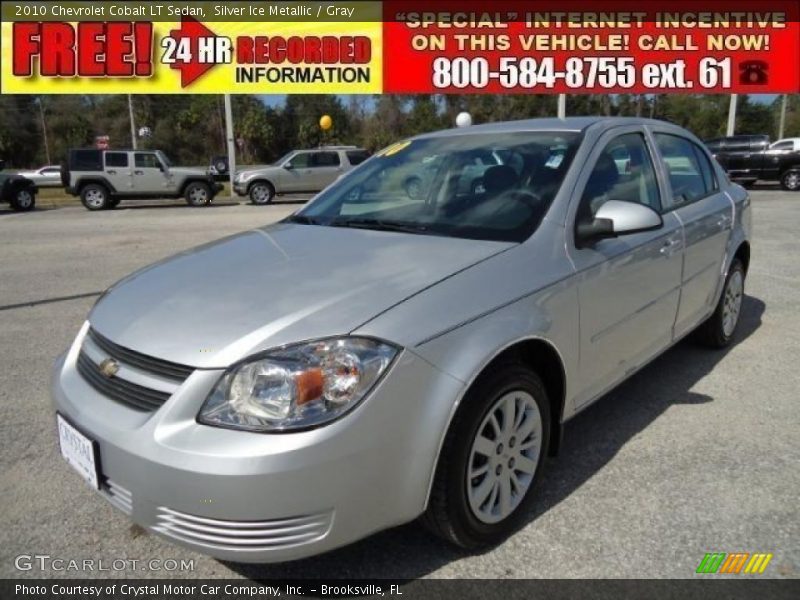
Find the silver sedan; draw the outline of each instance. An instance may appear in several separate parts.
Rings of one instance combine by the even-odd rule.
[[[359,166],[284,221],[200,247],[141,270],[114,285],[99,299],[71,347],[55,364],[52,385],[62,455],[92,487],[140,525],[171,540],[222,559],[257,562],[290,560],[323,552],[420,516],[434,532],[462,547],[476,550],[496,543],[526,522],[545,458],[558,452],[566,421],[690,332],[710,347],[726,347],[736,336],[750,254],[750,201],[746,191],[729,181],[697,137],[668,123],[636,119],[576,118],[490,124],[424,135],[392,145]],[[432,163],[437,164],[424,189],[412,198],[394,183],[397,175]],[[477,158],[489,152],[504,158],[484,171],[480,187],[459,185]]]

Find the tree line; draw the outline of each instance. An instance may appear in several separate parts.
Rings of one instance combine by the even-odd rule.
[[[290,150],[336,143],[359,145],[373,151],[403,137],[452,126],[459,111],[469,111],[475,123],[556,116],[556,95],[386,95],[345,97],[322,95],[289,95],[281,106],[268,106],[256,95],[237,95],[232,97],[238,164],[270,163]],[[108,136],[112,149],[132,146],[127,95],[4,95],[0,97],[0,159],[4,159],[7,167],[25,168],[62,162],[69,148],[93,146],[96,136]],[[213,155],[226,154],[223,98],[219,95],[135,95],[132,100],[136,127],[147,126],[152,135],[137,142],[139,147],[163,149],[177,165],[205,165]],[[567,115],[641,116],[667,120],[686,127],[703,140],[725,134],[729,95],[670,94],[666,95],[620,95],[570,95],[567,99]],[[777,136],[781,97],[766,105],[740,95],[735,132]],[[789,96],[785,136],[800,136],[800,96]],[[323,114],[331,115],[334,125],[329,131],[321,131],[318,122]]]

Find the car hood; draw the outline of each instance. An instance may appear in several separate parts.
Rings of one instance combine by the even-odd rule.
[[[117,344],[157,358],[201,368],[224,367],[255,352],[290,343],[351,332],[380,313],[444,279],[514,245],[506,243],[296,224],[276,224],[223,239],[182,253],[134,273],[109,289],[93,308],[89,318],[92,327]]]

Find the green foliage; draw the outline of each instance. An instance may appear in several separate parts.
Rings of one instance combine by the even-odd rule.
[[[232,97],[238,165],[270,163],[291,149],[312,147],[322,144],[355,144],[374,151],[405,137],[452,126],[459,111],[469,111],[475,123],[555,116],[558,102],[555,95],[388,95],[343,97],[323,94],[288,96],[283,107],[267,107],[257,96],[239,95]],[[132,147],[127,95],[82,96],[78,95],[54,95],[50,96],[0,95],[0,155],[10,167],[33,167],[47,162],[41,118],[43,110],[51,163],[62,161],[68,148],[92,145],[96,135],[109,135],[112,148]],[[148,126],[153,137],[136,140],[140,148],[162,148],[179,165],[206,165],[213,155],[227,154],[223,100],[221,95],[138,95],[131,97],[137,127]],[[669,120],[690,129],[703,140],[725,134],[730,96],[689,94],[635,95],[582,94],[568,96],[567,114],[638,116]],[[754,102],[748,96],[739,96],[736,133],[765,133],[776,139],[780,114],[780,97],[771,105]],[[800,96],[790,96],[787,107],[785,136],[800,136]],[[325,132],[319,127],[319,118],[327,113],[333,119],[333,127]]]

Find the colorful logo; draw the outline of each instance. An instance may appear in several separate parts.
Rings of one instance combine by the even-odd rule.
[[[772,553],[752,553],[740,552],[738,553],[706,553],[697,568],[695,573],[702,574],[762,574],[773,557]]]

